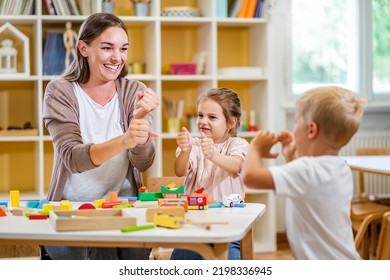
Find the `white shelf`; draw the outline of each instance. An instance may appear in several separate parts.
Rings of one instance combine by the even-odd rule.
[[[269,77],[269,40],[271,23],[266,19],[242,19],[230,18],[222,19],[216,17],[216,1],[204,0],[193,1],[204,17],[190,18],[175,18],[159,17],[160,10],[167,5],[180,6],[181,0],[152,0],[150,10],[151,16],[143,17],[120,15],[129,31],[130,43],[127,63],[142,62],[146,64],[146,74],[129,74],[128,78],[142,81],[162,98],[186,100],[185,114],[196,114],[196,101],[199,94],[213,87],[230,87],[239,94],[245,111],[256,110],[256,127],[272,129],[272,119],[270,113],[272,96],[270,92],[271,77]],[[56,76],[43,75],[42,55],[45,44],[44,40],[48,29],[65,29],[65,21],[71,21],[73,29],[78,29],[87,16],[53,16],[43,14],[43,1],[35,0],[35,15],[27,16],[1,16],[0,25],[8,21],[28,34],[30,49],[30,75],[0,75],[0,125],[3,129],[9,125],[20,125],[29,120],[38,130],[38,136],[14,136],[0,137],[0,199],[7,199],[9,190],[16,188],[34,198],[45,198],[50,181],[53,156],[53,149],[50,137],[45,130],[41,117],[45,85]],[[160,138],[156,139],[156,156],[154,164],[144,176],[173,176],[173,159],[176,148],[175,134],[167,133],[163,107],[159,106],[155,113],[153,130],[160,134]],[[275,244],[276,232],[274,220],[275,210],[273,191],[256,192],[250,191],[247,196],[248,200],[267,204],[267,214],[259,220],[255,228],[255,252],[276,250]],[[207,57],[204,75],[167,75],[164,69],[170,63],[191,62],[193,56],[200,52],[207,52]],[[217,74],[220,67],[260,67],[267,75],[231,76]],[[253,137],[256,132],[243,132],[238,135],[247,138]],[[101,11],[102,0],[98,0],[97,12]],[[181,122],[188,127],[185,115]]]

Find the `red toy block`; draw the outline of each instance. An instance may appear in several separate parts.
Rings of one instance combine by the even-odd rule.
[[[120,205],[123,203],[120,201],[116,202],[110,202],[102,203],[102,208],[111,208],[115,205]]]
[[[96,207],[90,203],[85,203],[81,205],[78,207],[78,210],[89,209],[96,209]]]
[[[7,216],[7,215],[1,207],[0,209],[0,217],[2,217]]]
[[[43,220],[48,218],[48,216],[47,215],[39,214],[30,214],[29,217],[30,220]]]

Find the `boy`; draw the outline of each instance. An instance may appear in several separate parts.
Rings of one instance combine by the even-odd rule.
[[[363,100],[355,97],[353,93],[340,87],[319,87],[304,93],[296,102],[295,126],[293,132],[283,131],[277,136],[267,131],[260,131],[251,142],[244,166],[244,184],[252,188],[275,189],[277,195],[286,197],[286,226],[289,243],[294,255],[298,259],[361,259],[355,248],[350,217],[350,206],[353,193],[353,184],[352,173],[346,162],[338,156],[340,149],[348,143],[359,127],[362,116]],[[288,163],[284,165],[267,168],[263,167],[261,160],[265,158],[275,158],[279,154],[269,151],[279,141],[282,145],[282,153]]]

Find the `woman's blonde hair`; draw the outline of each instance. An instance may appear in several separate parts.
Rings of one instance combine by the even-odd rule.
[[[340,148],[347,144],[359,128],[363,113],[363,108],[364,100],[355,96],[350,90],[335,86],[326,86],[324,87],[319,87],[308,91],[298,98],[296,105],[297,111],[300,112],[305,121],[308,122],[313,121],[318,125],[320,134],[329,145],[335,148]]]

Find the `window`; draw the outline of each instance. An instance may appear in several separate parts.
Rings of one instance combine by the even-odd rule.
[[[331,84],[345,87],[359,94],[368,99],[390,98],[390,0],[318,0],[314,1],[300,0],[291,0],[292,20],[292,89],[294,95],[300,94],[306,90],[315,86]]]

